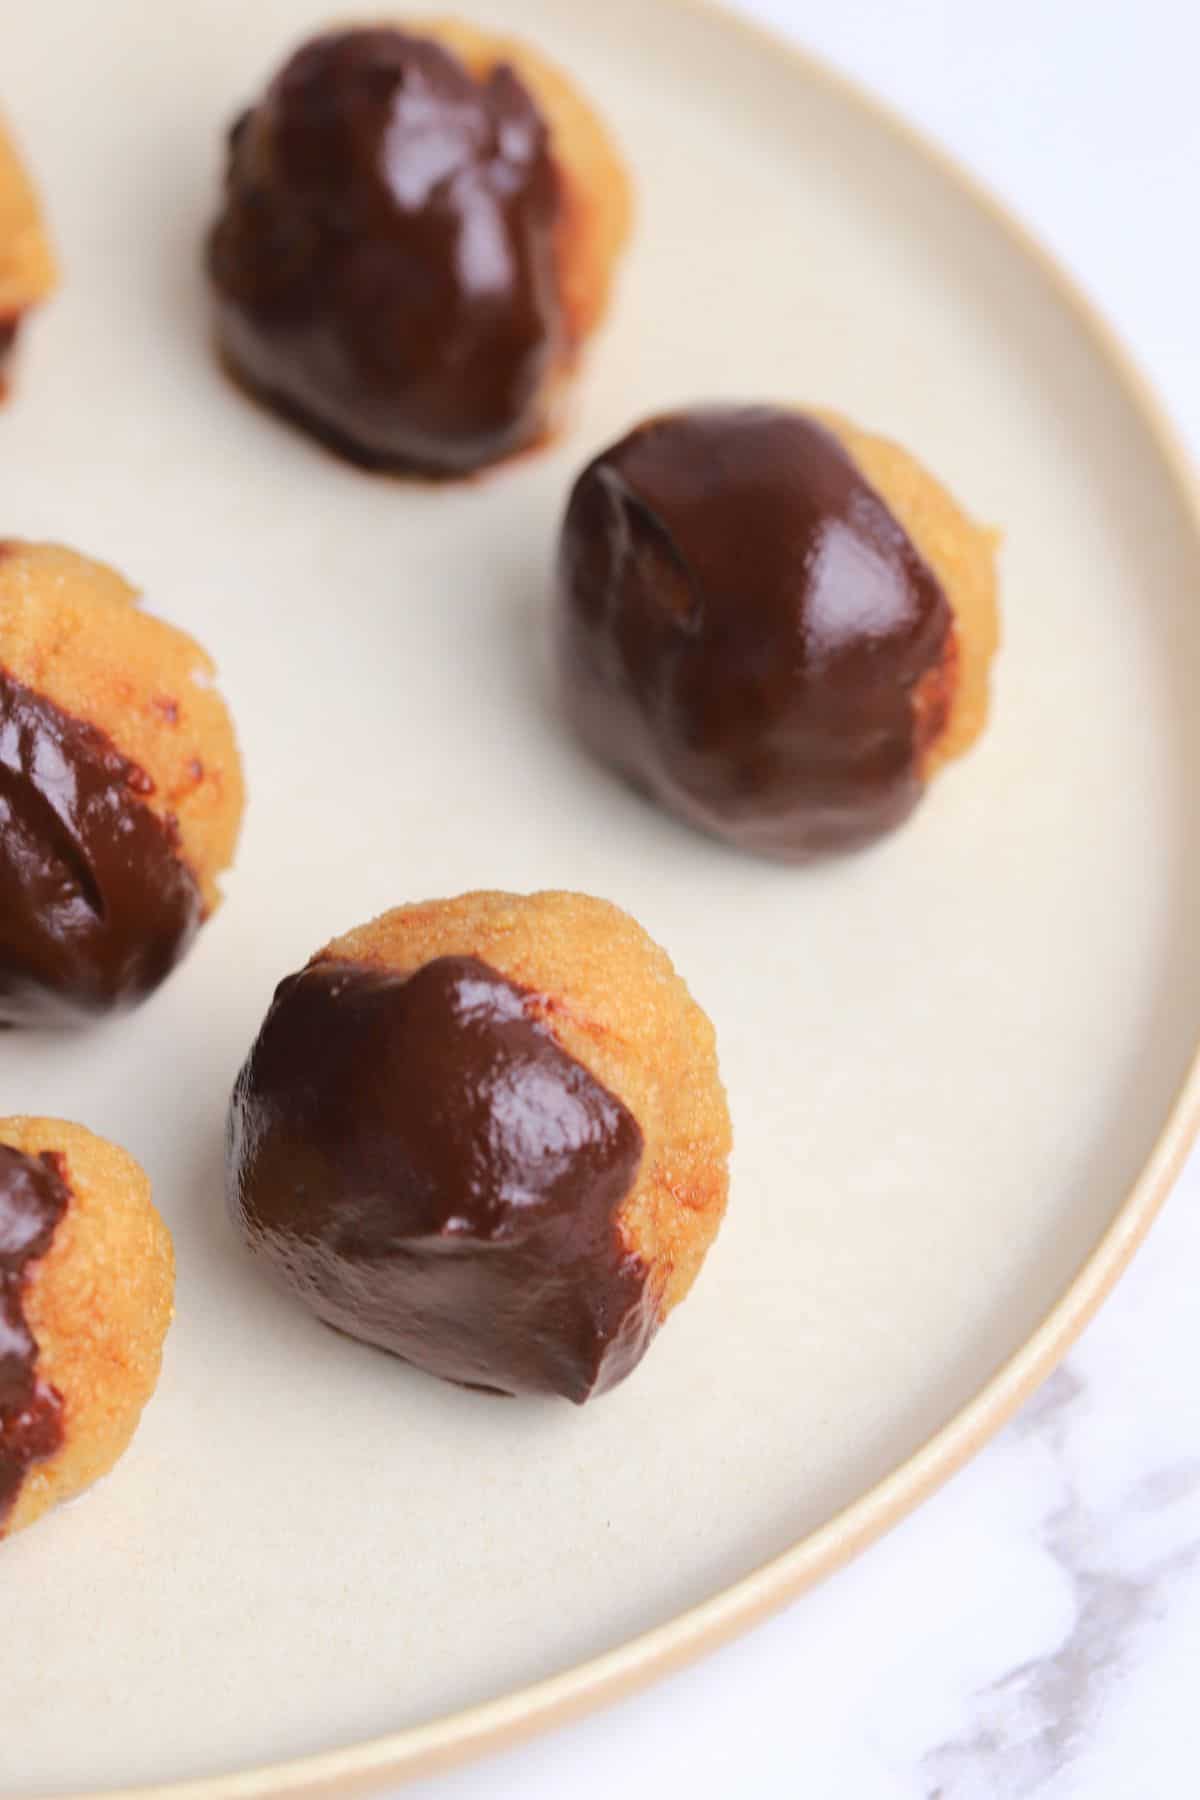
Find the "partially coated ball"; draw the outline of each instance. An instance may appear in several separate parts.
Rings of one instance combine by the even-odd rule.
[[[560,537],[555,624],[564,710],[588,747],[674,814],[747,850],[794,863],[869,843],[907,818],[936,770],[971,745],[986,719],[990,665],[998,638],[993,534],[975,525],[937,481],[900,447],[860,431],[840,418],[763,405],[713,405],[652,417],[591,461],[574,486]]]
[[[148,1178],[129,1154],[73,1123],[41,1118],[0,1119],[0,1485],[0,1538],[20,1529],[106,1475],[125,1451],[158,1380],[163,1344],[172,1316],[175,1266],[170,1236],[152,1203]]]
[[[584,895],[552,892],[524,896],[485,892],[398,909],[335,941],[281,985],[235,1088],[230,1119],[227,1192],[232,1215],[252,1254],[323,1321],[454,1382],[510,1393],[560,1394],[581,1403],[625,1377],[693,1282],[725,1212],[730,1125],[711,1025],[660,948],[619,908]]]
[[[322,33],[295,51],[230,133],[224,200],[207,253],[220,351],[229,368],[249,391],[361,465],[459,476],[534,442],[551,429],[579,349],[604,312],[615,264],[628,230],[629,194],[624,170],[604,126],[567,76],[530,47],[454,20],[427,24],[363,25]]]
[[[212,661],[187,634],[141,610],[135,592],[113,569],[60,546],[0,540],[0,1025],[75,1025],[136,1004],[154,990],[186,953],[201,925],[220,904],[219,878],[233,857],[245,798],[240,761],[228,711],[214,686]]]

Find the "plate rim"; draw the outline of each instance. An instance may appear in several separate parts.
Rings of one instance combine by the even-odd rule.
[[[498,1751],[623,1698],[696,1660],[758,1624],[877,1540],[945,1483],[1000,1429],[1059,1363],[1116,1285],[1167,1198],[1200,1127],[1200,1025],[1197,1020],[1196,1048],[1149,1155],[1108,1228],[1042,1322],[973,1397],[886,1476],[787,1549],[692,1607],[610,1650],[508,1694],[355,1744],[230,1773],[166,1783],[62,1792],[57,1800],[333,1800],[444,1771],[490,1751]],[[705,15],[723,28],[741,32],[858,113],[864,113],[952,184],[1039,269],[1142,421],[1200,546],[1200,485],[1190,455],[1146,374],[1085,289],[1015,211],[941,143],[867,85],[772,26],[733,10],[724,0],[655,0],[658,5]]]

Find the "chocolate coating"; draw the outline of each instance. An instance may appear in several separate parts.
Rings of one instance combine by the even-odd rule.
[[[828,428],[801,414],[765,406],[712,406],[651,420],[591,462],[574,487],[563,528],[558,567],[558,649],[566,701],[581,736],[599,755],[684,818],[747,848],[791,861],[864,843],[902,821],[922,793],[922,753],[946,721],[953,673],[953,621],[943,589],[894,516]]]
[[[641,1129],[622,1103],[561,1048],[541,1018],[549,1003],[472,957],[445,955],[408,975],[320,959],[282,983],[235,1088],[230,1119],[228,1188],[231,1210],[253,1251],[327,1323],[455,1382],[513,1393],[559,1393],[579,1403],[619,1381],[639,1361],[658,1320],[641,1259],[623,1249],[615,1213],[633,1185],[643,1150]]]
[[[179,856],[174,832],[143,802],[152,784],[97,728],[68,715],[0,670],[0,1025],[77,1024],[99,1013],[135,1004],[159,984],[186,951],[202,920],[203,906],[197,882]]]
[[[37,1378],[38,1347],[24,1314],[24,1293],[29,1266],[46,1254],[71,1198],[56,1156],[31,1158],[0,1144],[0,1533],[16,1499],[29,1466],[54,1454],[63,1442],[62,1396]]]
[[[208,267],[217,293],[219,342],[232,368],[249,386],[355,460],[370,465],[456,475],[529,443],[543,427],[544,386],[566,342],[555,255],[561,193],[545,124],[526,88],[506,65],[477,83],[457,59],[433,41],[382,26],[322,35],[299,49],[231,132],[224,211],[211,236]]]
[[[10,370],[22,320],[18,317],[0,318],[0,402],[7,396]]]

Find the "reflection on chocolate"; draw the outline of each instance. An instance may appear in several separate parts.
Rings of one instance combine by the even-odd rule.
[[[151,783],[97,728],[71,717],[0,670],[0,1025],[68,1024],[139,1001],[161,982],[187,949],[203,917],[199,886],[179,856],[174,833],[143,803]]]
[[[713,406],[651,420],[593,461],[574,486],[560,544],[557,639],[566,701],[580,734],[595,751],[674,812],[744,847],[793,862],[866,842],[903,820],[922,793],[922,755],[945,724],[953,689],[954,628],[946,594],[895,518],[828,428],[800,414],[771,407]]]
[[[546,381],[566,349],[555,256],[561,194],[544,122],[520,79],[503,65],[479,83],[438,44],[385,26],[322,35],[298,50],[231,134],[224,211],[210,239],[209,270],[217,293],[219,345],[234,370],[250,387],[360,463],[446,474],[463,473],[531,442],[543,430]]]
[[[546,1003],[475,958],[446,955],[407,975],[320,959],[282,983],[233,1095],[227,1179],[231,1209],[252,1250],[326,1322],[452,1381],[513,1393],[558,1393],[579,1403],[615,1384],[636,1364],[652,1336],[658,1314],[642,1262],[621,1244],[614,1216],[635,1180],[643,1149],[641,1129],[624,1105],[561,1047],[541,1019]]]
[[[48,1154],[34,1160],[0,1144],[0,1535],[30,1465],[53,1455],[62,1444],[62,1396],[37,1378],[38,1348],[25,1316],[23,1301],[29,1266],[45,1255],[71,1199],[58,1158]]]

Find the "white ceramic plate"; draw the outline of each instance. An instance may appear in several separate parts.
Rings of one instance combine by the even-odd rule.
[[[247,759],[252,807],[228,903],[178,977],[139,1015],[87,1037],[15,1037],[0,1046],[0,1110],[75,1115],[144,1160],[177,1240],[180,1294],[162,1382],[130,1456],[97,1491],[1,1550],[0,1793],[11,1796],[190,1781],[220,1800],[393,1776],[588,1702],[712,1642],[847,1554],[958,1462],[1047,1367],[1111,1281],[1161,1196],[1195,1106],[1183,1088],[1200,1020],[1198,531],[1170,447],[1111,344],[1018,232],[903,130],[821,72],[722,17],[658,0],[482,0],[473,11],[533,36],[577,72],[620,134],[638,178],[641,220],[613,319],[590,362],[571,431],[555,449],[466,487],[432,488],[361,476],[244,402],[215,371],[198,248],[214,204],[222,127],[298,37],[327,16],[325,0],[44,1],[5,20],[2,89],[46,191],[67,270],[65,289],[31,335],[0,431],[4,531],[65,540],[115,562],[217,655]],[[498,1401],[446,1387],[328,1333],[259,1282],[225,1226],[221,1173],[224,1100],[276,980],[337,930],[395,902],[479,886],[589,888],[627,905],[668,948],[717,1024],[737,1130],[732,1209],[702,1280],[633,1380],[592,1407]],[[657,815],[580,754],[557,718],[543,655],[548,560],[568,481],[587,455],[649,408],[721,394],[811,399],[909,442],[979,516],[1004,526],[1004,638],[990,731],[902,832],[872,853],[805,873],[745,860]]]

